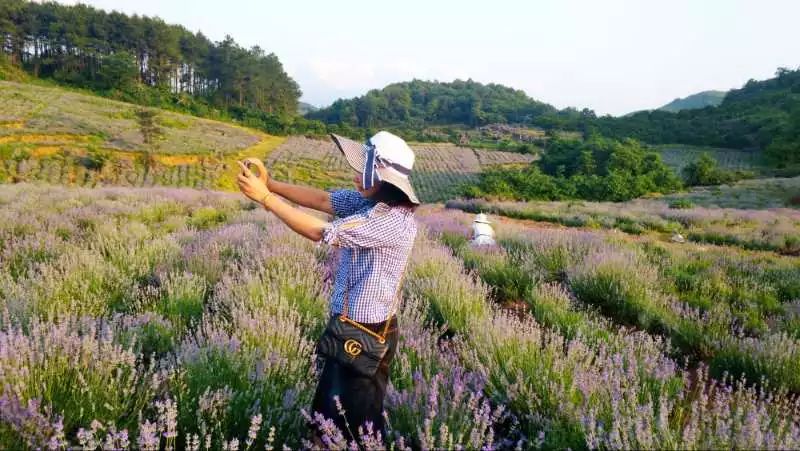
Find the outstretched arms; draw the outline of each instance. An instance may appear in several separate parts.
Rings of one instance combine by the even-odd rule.
[[[320,189],[286,183],[269,179],[267,187],[271,191],[299,205],[333,215],[333,211],[330,199],[330,193]]]
[[[236,161],[242,170],[237,177],[239,187],[243,194],[262,205],[271,211],[294,231],[299,234],[314,241],[320,241],[323,237],[323,232],[329,223],[325,221],[291,206],[286,203],[274,194],[264,183],[262,177],[257,177],[241,162]]]
[[[273,180],[269,175],[262,161],[257,158],[248,158],[243,161],[245,166],[255,165],[259,174],[258,179],[265,184],[268,190],[277,194],[301,206],[330,214],[333,214],[333,209],[330,198],[330,194],[323,190]]]

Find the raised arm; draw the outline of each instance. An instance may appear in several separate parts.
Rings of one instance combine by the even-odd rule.
[[[267,170],[261,160],[253,157],[244,160],[244,165],[252,165],[256,167],[258,171],[258,177],[266,186],[270,191],[279,195],[299,205],[329,214],[333,214],[333,208],[331,202],[329,193],[319,189],[286,183],[273,180],[269,175]]]
[[[236,161],[242,172],[237,175],[237,180],[240,190],[249,198],[259,203],[272,212],[295,232],[314,241],[320,241],[323,237],[324,230],[329,223],[290,205],[286,203],[277,196],[266,186],[261,178],[256,176],[242,162]]]
[[[299,205],[329,214],[333,214],[333,210],[330,199],[330,193],[320,189],[292,184],[278,181],[269,178],[267,185],[269,190]]]

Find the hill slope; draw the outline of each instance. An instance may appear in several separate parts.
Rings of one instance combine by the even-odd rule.
[[[138,106],[60,88],[0,81],[0,182],[34,181],[87,186],[110,185],[135,186],[165,185],[234,190],[235,159],[251,156],[266,159],[276,177],[305,183],[323,188],[351,185],[352,172],[330,142],[296,137],[285,138],[273,136],[239,126],[156,109],[144,109]],[[451,146],[415,146],[418,159],[413,181],[423,201],[447,200],[460,183],[473,181],[485,166],[529,163],[534,157],[515,153],[483,151]]]
[[[662,111],[641,112],[622,118],[603,117],[590,121],[591,125],[604,135],[618,138],[633,137],[653,144],[668,144],[675,143],[717,147],[764,150],[772,163],[780,166],[800,163],[800,79],[800,70],[779,69],[774,78],[761,81],[750,80],[740,89],[731,90],[720,105],[716,107],[681,111],[677,113]]]
[[[440,124],[461,124],[472,126],[498,122],[510,122],[515,123],[530,122],[535,118],[546,113],[557,113],[556,108],[528,97],[523,91],[496,84],[483,84],[471,80],[447,82],[414,80],[409,82],[391,84],[380,90],[372,90],[363,96],[347,100],[339,99],[330,106],[311,113],[307,117],[329,123],[342,123],[353,126],[364,127],[403,126],[417,127]]]
[[[7,181],[39,180],[60,183],[94,186],[98,184],[145,186],[154,185],[173,185],[225,189],[233,189],[229,175],[234,160],[244,155],[264,155],[284,139],[234,125],[155,109],[145,109],[132,104],[110,100],[65,89],[20,83],[0,82],[0,160],[0,180]]]
[[[719,91],[711,90],[701,92],[682,98],[678,98],[667,104],[658,108],[658,110],[670,112],[677,112],[682,110],[686,110],[704,108],[708,106],[717,106],[722,103],[727,93],[726,91]]]

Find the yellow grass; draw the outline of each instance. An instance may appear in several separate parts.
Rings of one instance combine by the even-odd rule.
[[[199,163],[201,157],[196,155],[154,155],[154,160],[166,166],[173,166],[195,164]]]
[[[0,122],[0,128],[11,129],[21,129],[24,127],[25,123],[24,121],[12,121],[8,122]]]
[[[263,138],[259,143],[247,148],[236,154],[227,156],[224,161],[226,172],[215,181],[214,186],[221,190],[232,191],[238,191],[238,187],[235,181],[235,177],[238,167],[236,161],[250,157],[256,157],[265,160],[269,153],[282,144],[286,139],[286,137],[275,136],[262,133],[258,134]],[[253,130],[246,129],[251,132]]]
[[[62,149],[58,146],[41,146],[37,147],[30,152],[31,156],[41,158],[47,157],[53,155],[57,153]]]
[[[13,143],[32,143],[36,144],[55,143],[64,144],[88,141],[88,137],[84,136],[65,134],[55,134],[51,135],[39,134],[17,134],[0,137],[0,144]]]
[[[256,157],[264,159],[269,155],[269,153],[283,143],[286,139],[286,137],[274,136],[266,134],[260,133],[262,140],[258,143],[239,152],[239,158]],[[253,131],[248,129],[251,133]]]

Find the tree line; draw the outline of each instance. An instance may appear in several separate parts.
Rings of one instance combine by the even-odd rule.
[[[484,84],[471,80],[456,80],[451,82],[424,81],[415,79],[409,82],[391,84],[379,90],[372,90],[362,96],[351,99],[339,99],[329,107],[308,113],[307,117],[320,120],[328,124],[341,123],[364,128],[392,126],[410,128],[434,125],[461,124],[472,127],[493,123],[531,123],[537,118],[546,114],[558,114],[558,110],[551,105],[531,99],[523,91],[496,84]]]
[[[447,83],[415,80],[391,85],[355,98],[338,100],[329,107],[310,113],[306,116],[328,124],[344,124],[348,126],[372,129],[383,127],[391,128],[406,136],[429,139],[438,133],[453,141],[460,134],[449,126],[473,127],[493,123],[505,123],[551,130],[577,131],[584,135],[597,134],[619,140],[630,138],[653,144],[682,144],[743,149],[762,149],[769,162],[776,166],[800,165],[800,71],[780,68],[774,78],[762,81],[750,80],[742,88],[730,91],[720,105],[676,112],[658,111],[643,111],[625,117],[598,116],[590,109],[565,108],[560,110],[529,97],[522,91],[495,84],[483,84],[470,80]],[[442,125],[433,135],[425,129]]]
[[[2,0],[0,4],[0,50],[13,65],[24,69],[35,76],[90,89],[125,100],[157,106],[184,106],[203,116],[203,107],[231,111],[234,115],[243,115],[245,110],[252,110],[270,115],[296,115],[300,89],[298,85],[285,71],[277,56],[259,47],[243,48],[229,36],[219,42],[213,42],[201,33],[193,33],[181,26],[168,24],[158,18],[102,11],[86,5],[66,6],[54,2],[37,3],[20,0]]]
[[[653,144],[672,143],[744,149],[762,149],[767,160],[777,166],[786,166],[800,164],[800,70],[778,68],[774,78],[761,81],[750,80],[742,88],[731,90],[719,106],[677,112],[647,111],[620,118],[604,117],[596,119],[588,125],[602,135],[618,138],[633,137]]]

